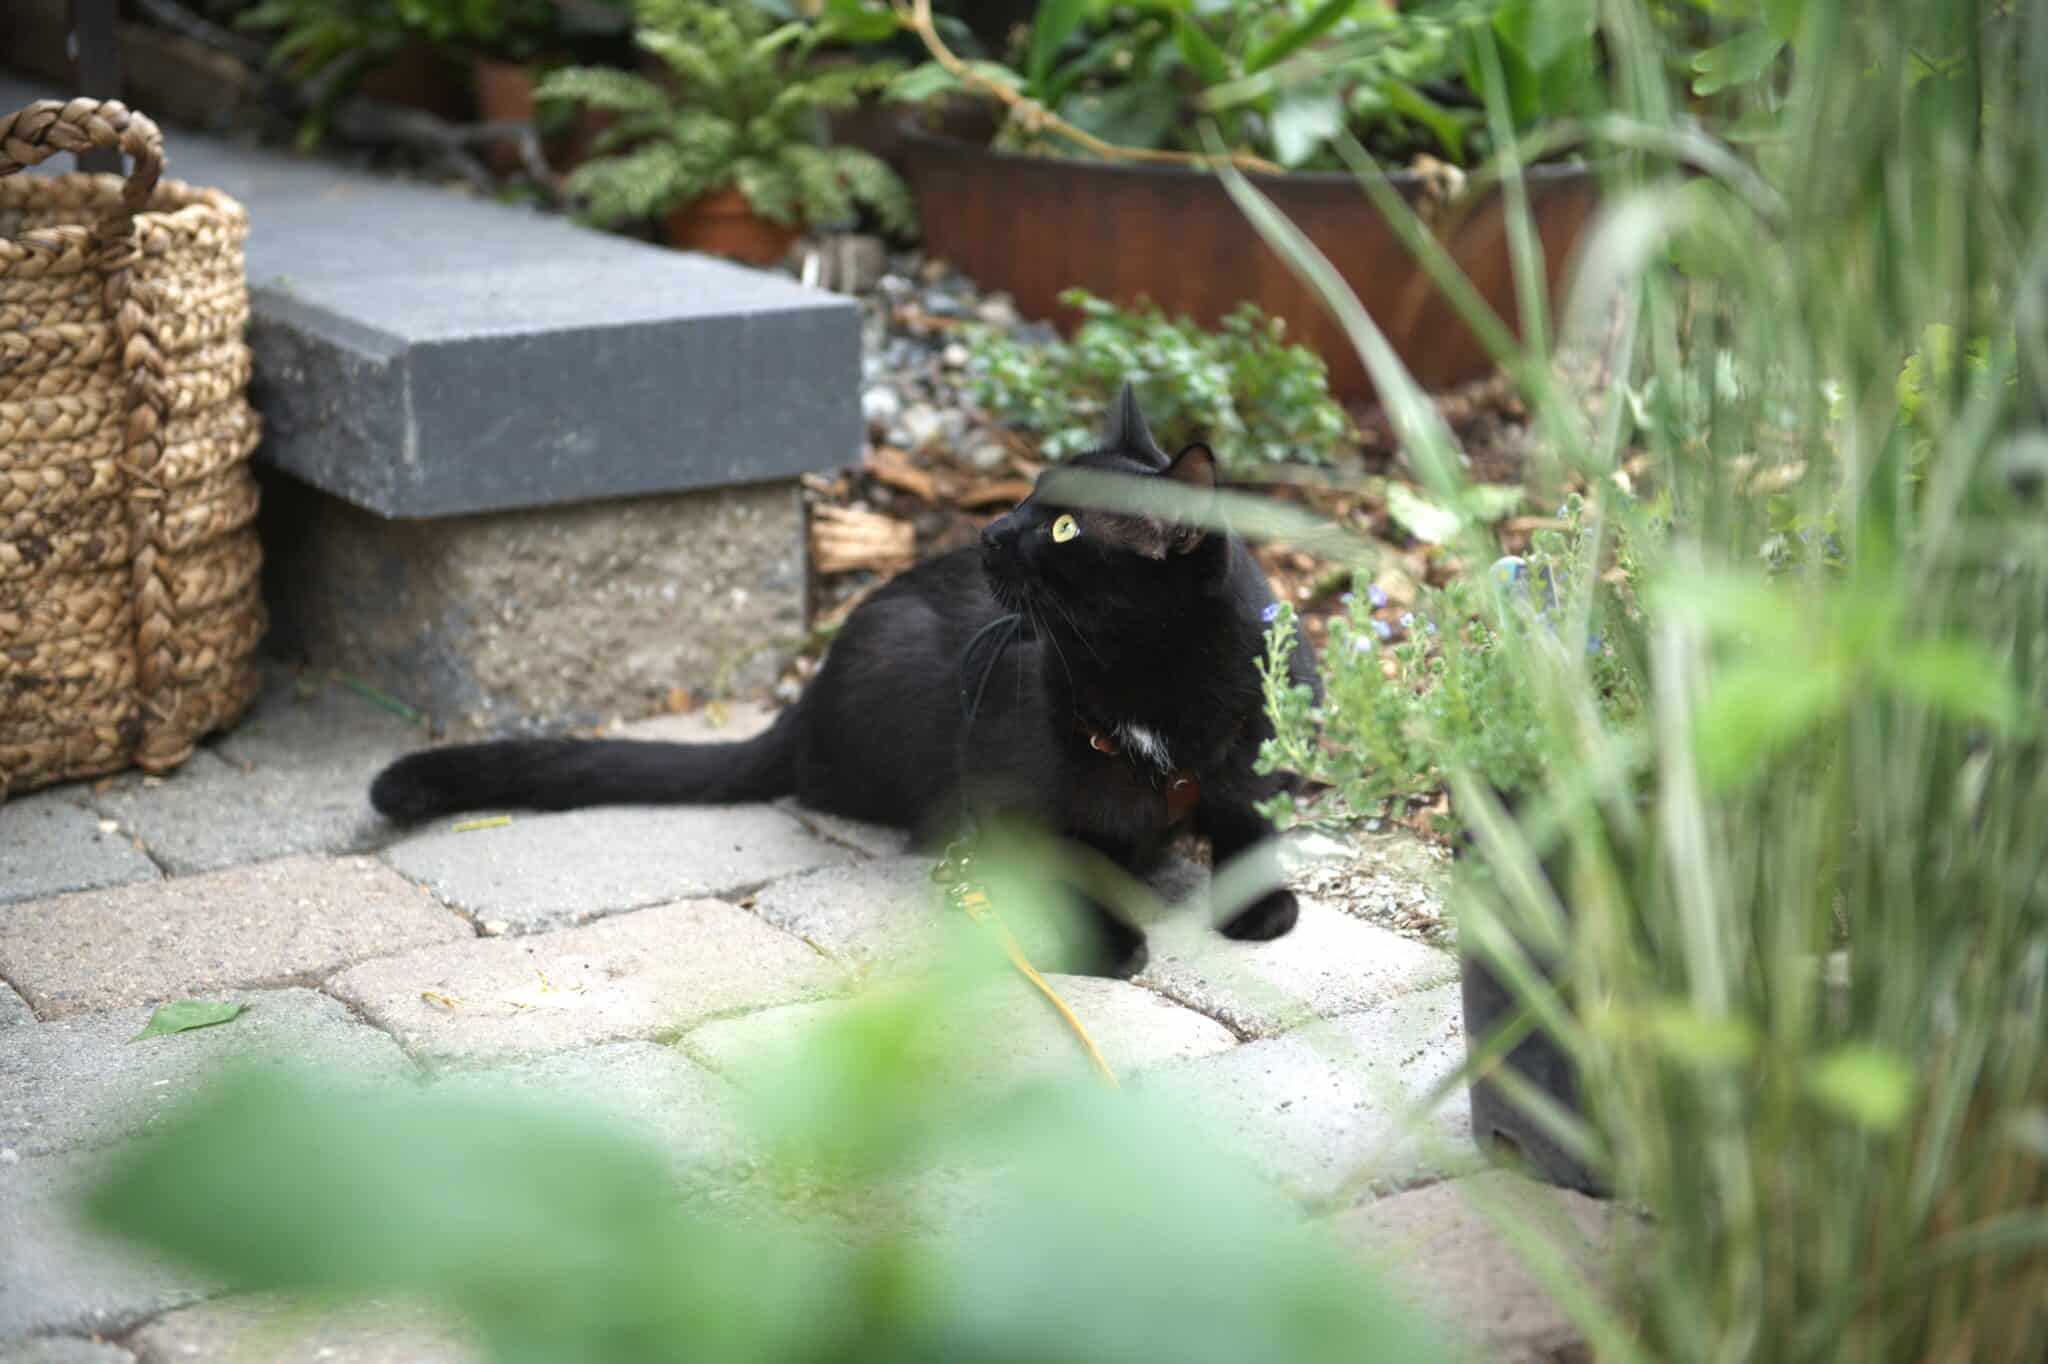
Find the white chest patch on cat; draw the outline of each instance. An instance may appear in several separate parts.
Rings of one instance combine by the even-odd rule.
[[[1140,757],[1163,772],[1170,772],[1174,766],[1169,749],[1164,739],[1149,727],[1121,722],[1113,731],[1119,747]]]

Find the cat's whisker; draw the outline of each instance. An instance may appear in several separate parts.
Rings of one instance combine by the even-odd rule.
[[[1016,704],[1022,706],[1024,694],[1023,678],[1025,670],[1020,660],[1013,670],[1016,693]],[[1031,612],[1028,598],[1020,597],[1019,601],[1026,621],[1035,636],[1043,634]]]
[[[1055,599],[1052,603],[1066,621],[1076,638],[1088,651],[1098,664],[1104,664],[1105,660],[1079,625],[1069,609]]]
[[[1054,633],[1039,620],[1040,631],[1051,644],[1055,654],[1058,658],[1067,677],[1070,690],[1076,685],[1070,664]]]

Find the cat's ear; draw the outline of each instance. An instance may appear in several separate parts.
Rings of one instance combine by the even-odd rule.
[[[1195,443],[1185,448],[1172,461],[1165,471],[1166,476],[1180,482],[1203,489],[1213,489],[1216,485],[1215,461],[1212,451],[1205,444]]]
[[[1163,476],[1203,493],[1213,493],[1216,486],[1216,473],[1214,456],[1207,445],[1197,443],[1187,446],[1175,457],[1164,471]],[[1171,528],[1169,547],[1173,553],[1190,553],[1201,545],[1207,533],[1206,527],[1180,521]]]
[[[1111,410],[1111,416],[1104,440],[1105,449],[1141,456],[1157,464],[1166,464],[1166,456],[1158,447],[1140,408],[1134,386],[1126,379]]]
[[[1088,513],[1085,523],[1096,540],[1154,560],[1163,560],[1172,555],[1189,553],[1203,545],[1206,533],[1202,525],[1173,518],[1169,512],[1149,514],[1098,512]],[[1213,500],[1215,485],[1215,464],[1208,447],[1197,444],[1189,446],[1169,462],[1162,453],[1158,459],[1165,466],[1143,477],[1174,480],[1192,491],[1204,494],[1198,500],[1205,509]]]

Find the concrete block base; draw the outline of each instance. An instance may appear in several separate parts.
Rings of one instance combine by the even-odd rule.
[[[361,681],[427,714],[438,732],[461,735],[527,732],[657,714],[674,687],[704,698],[767,687],[802,638],[805,601],[803,509],[795,481],[429,520],[387,520],[275,472],[264,471],[265,581],[273,622],[269,651]]]

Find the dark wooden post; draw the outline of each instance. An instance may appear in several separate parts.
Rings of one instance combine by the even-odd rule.
[[[76,72],[75,87],[80,95],[98,99],[119,99],[122,95],[118,25],[118,0],[71,0],[69,45]],[[108,148],[78,155],[79,168],[86,171],[120,173],[124,167],[119,153]]]

